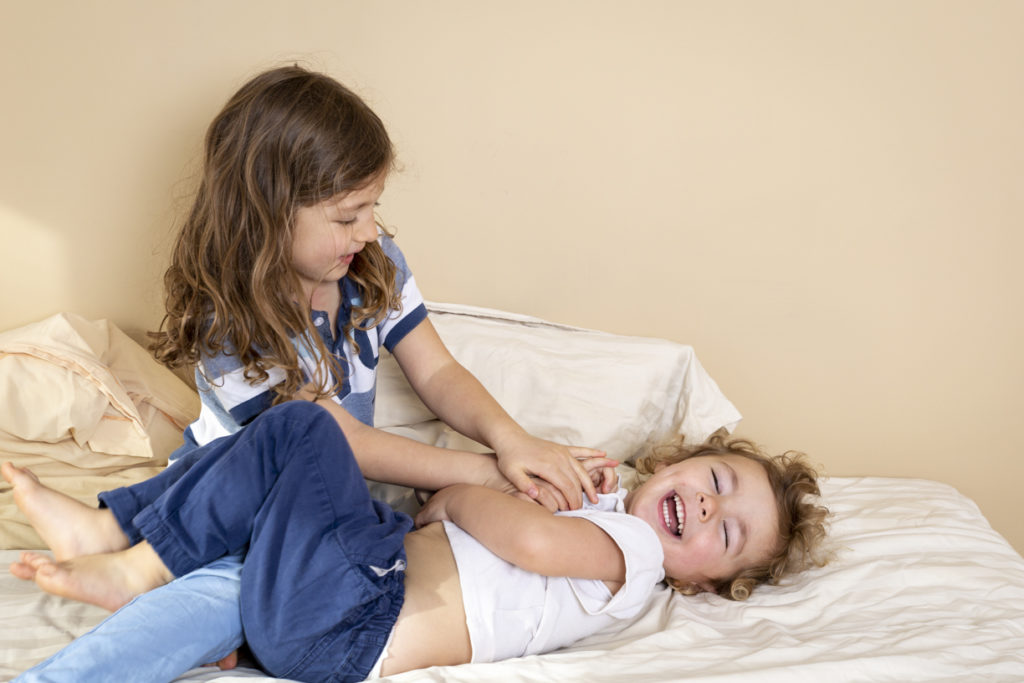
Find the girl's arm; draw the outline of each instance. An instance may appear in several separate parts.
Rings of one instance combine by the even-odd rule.
[[[494,456],[436,447],[371,427],[354,418],[342,407],[331,399],[321,399],[315,402],[328,411],[338,423],[350,444],[361,471],[366,478],[376,481],[432,490],[458,483],[469,483],[501,490],[511,488],[510,482],[500,473]]]
[[[353,417],[342,407],[331,399],[320,399],[315,402],[329,412],[340,426],[351,446],[363,475],[372,480],[434,491],[453,484],[463,483],[480,485],[505,493],[514,493],[518,491],[499,470],[497,460],[491,455],[436,447],[370,427]],[[585,460],[584,468],[595,486],[606,492],[615,488],[617,479],[613,461],[597,457]],[[545,488],[535,501],[553,511],[565,504]]]
[[[529,477],[534,475],[550,482],[571,508],[581,507],[583,491],[592,501],[596,501],[595,487],[588,474],[577,458],[603,457],[604,453],[589,448],[569,447],[533,437],[514,421],[472,374],[455,360],[428,319],[423,321],[395,346],[394,355],[414,390],[432,412],[456,431],[493,449],[496,453],[500,470],[516,488],[534,499],[538,494],[538,487]]]
[[[483,487],[468,485],[455,485],[439,491],[431,497],[415,519],[418,527],[436,521],[449,520],[461,528],[499,557],[528,571],[548,576],[561,576],[602,580],[617,587],[625,581],[626,567],[621,549],[599,526],[579,517],[557,516],[542,507]]]

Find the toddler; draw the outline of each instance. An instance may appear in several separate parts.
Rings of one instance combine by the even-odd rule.
[[[304,681],[357,680],[430,666],[495,660],[554,650],[639,613],[660,580],[686,592],[713,591],[731,598],[745,598],[756,584],[801,567],[823,535],[824,510],[810,498],[818,493],[815,472],[794,456],[765,457],[746,442],[715,438],[698,449],[660,449],[639,465],[652,476],[632,492],[618,489],[575,511],[552,513],[544,507],[483,487],[459,483],[436,492],[414,521],[369,497],[355,454],[329,413],[307,402],[291,402],[265,412],[243,431],[199,449],[153,479],[104,498],[111,507],[83,513],[9,463],[2,467],[21,507],[46,540],[56,530],[88,541],[90,554],[65,551],[62,563],[28,552],[11,570],[53,593],[113,608],[229,553],[246,552],[241,581],[241,620],[247,642],[260,665],[272,675]]]

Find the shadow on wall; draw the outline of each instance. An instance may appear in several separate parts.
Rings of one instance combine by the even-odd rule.
[[[0,240],[5,246],[5,257],[0,273],[0,289],[3,293],[3,308],[0,317],[0,330],[10,329],[39,319],[68,305],[68,295],[72,290],[71,246],[66,236],[4,205],[0,205]]]
[[[8,329],[62,311],[72,311],[91,319],[110,318],[135,338],[135,330],[157,323],[162,308],[161,279],[179,213],[192,181],[192,169],[207,112],[197,110],[186,116],[167,116],[177,122],[174,129],[153,124],[154,115],[143,116],[150,126],[136,124],[136,128],[119,136],[88,128],[103,112],[72,126],[78,141],[62,140],[75,154],[71,154],[39,130],[27,142],[11,145],[8,168],[0,170],[0,230],[5,248],[0,258],[0,282],[4,287],[4,305],[0,313],[0,329]]]

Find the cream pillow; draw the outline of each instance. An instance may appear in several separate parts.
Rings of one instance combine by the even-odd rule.
[[[652,443],[683,433],[688,442],[698,443],[720,428],[731,431],[742,417],[701,365],[691,347],[665,340],[612,334],[551,323],[536,318],[463,305],[428,303],[430,319],[457,360],[473,373],[507,411],[532,434],[561,443],[598,448],[621,460],[631,459]],[[383,355],[378,370],[376,425],[385,429],[429,424],[435,418],[410,388],[392,356]],[[435,427],[426,438],[439,446],[482,449],[447,429],[439,435]]]
[[[198,415],[198,396],[170,371],[157,364],[147,352],[107,320],[90,321],[68,312],[0,334],[0,400],[6,408],[0,412],[0,458],[31,469],[44,483],[93,506],[97,492],[126,485],[154,476],[166,465],[168,454],[182,442],[182,429]],[[40,547],[42,543],[14,505],[9,487],[0,479],[0,547]]]

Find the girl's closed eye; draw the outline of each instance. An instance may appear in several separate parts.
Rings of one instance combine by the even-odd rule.
[[[342,225],[348,226],[353,225],[360,219],[358,213],[350,217],[340,218],[337,222]],[[372,208],[380,207],[380,202],[375,202],[372,204]],[[361,208],[358,210],[362,210]]]
[[[714,490],[716,494],[721,494],[719,482],[716,472],[712,467],[711,473],[713,478],[713,484]]]

